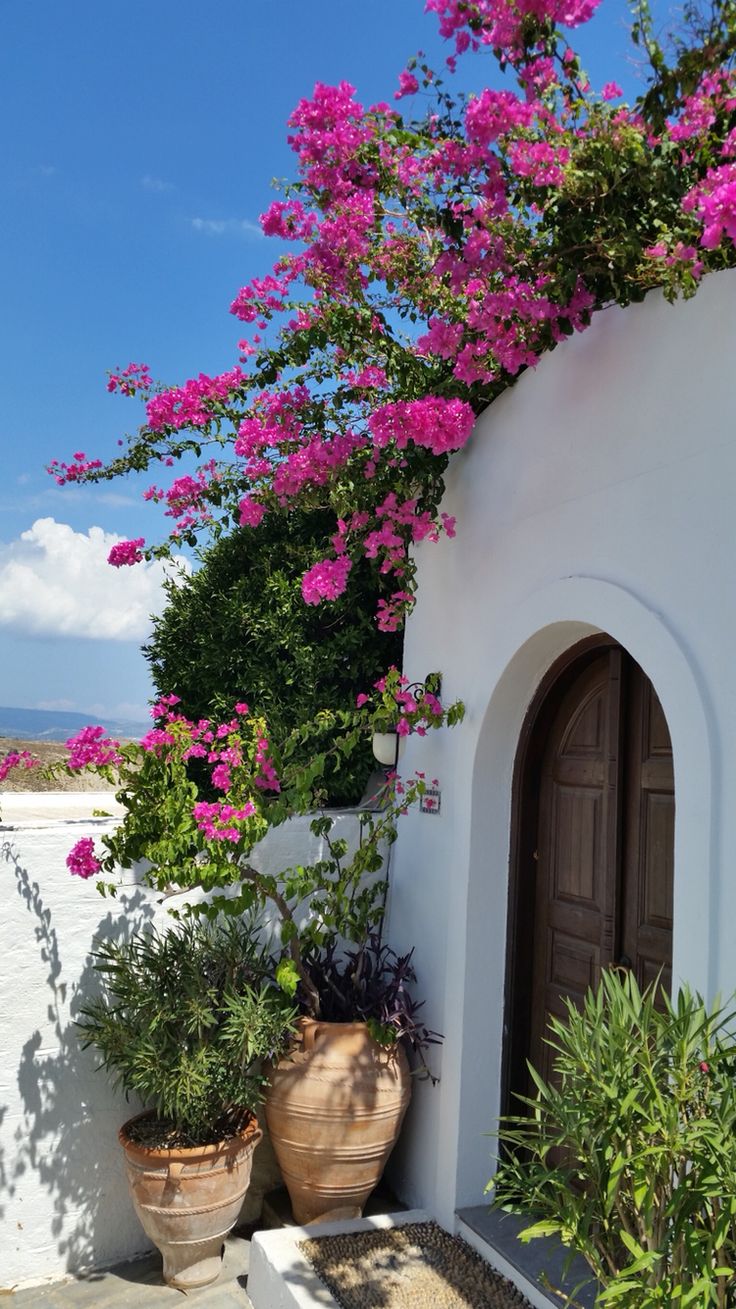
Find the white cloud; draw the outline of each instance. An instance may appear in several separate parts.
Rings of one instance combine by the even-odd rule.
[[[259,225],[246,219],[206,219],[197,216],[191,220],[191,226],[195,231],[211,236],[222,236],[227,235],[243,237],[247,239],[263,239],[263,233]]]
[[[92,526],[86,535],[49,517],[37,519],[16,541],[0,546],[0,628],[31,636],[82,637],[97,640],[142,641],[150,632],[150,614],[161,610],[163,603],[162,582],[168,568],[160,560],[117,569],[106,563],[111,546],[122,538]],[[179,562],[189,572],[185,559]]]

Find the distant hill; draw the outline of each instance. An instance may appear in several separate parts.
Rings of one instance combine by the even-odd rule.
[[[139,738],[151,725],[144,722],[100,719],[92,715],[72,712],[4,707],[0,706],[0,737],[38,741],[65,741],[84,726],[91,723],[102,725],[110,735],[117,738]]]

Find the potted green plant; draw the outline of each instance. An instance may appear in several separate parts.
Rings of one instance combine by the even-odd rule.
[[[443,712],[439,697],[441,678],[439,674],[430,674],[424,682],[410,683],[393,668],[376,683],[371,697],[359,696],[359,704],[371,704],[372,728],[371,744],[373,756],[385,769],[394,770],[398,763],[405,738],[413,729],[424,735],[427,727],[435,725],[435,718],[443,719]]]
[[[288,1040],[294,1015],[283,995],[268,979],[269,962],[252,921],[222,924],[191,921],[164,933],[143,930],[124,942],[101,941],[93,958],[102,992],[83,1007],[79,1021],[84,1047],[95,1046],[103,1066],[127,1095],[136,1094],[147,1108],[124,1124],[119,1132],[133,1204],[144,1229],[162,1254],[165,1282],[184,1291],[213,1282],[219,1274],[224,1237],[237,1219],[249,1183],[254,1149],[262,1135],[254,1111],[263,1095],[262,1061],[276,1058]]]
[[[430,1077],[424,1056],[427,1046],[442,1039],[422,1023],[413,990],[415,980],[411,952],[399,957],[374,930],[349,949],[328,930],[320,946],[312,946],[305,955],[305,966],[320,997],[320,1018],[308,1014],[308,998],[299,986],[296,993],[303,1013],[298,1025],[298,1037],[272,1071],[266,1103],[266,1115],[271,1138],[290,1196],[295,1221],[305,1223],[324,1216],[357,1217],[380,1179],[397,1137],[411,1096],[412,1080],[409,1059]]]

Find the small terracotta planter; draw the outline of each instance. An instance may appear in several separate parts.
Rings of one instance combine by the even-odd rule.
[[[142,1114],[128,1122],[119,1130],[119,1139],[124,1151],[128,1180],[135,1210],[144,1230],[163,1256],[163,1273],[166,1283],[184,1291],[214,1282],[220,1273],[224,1239],[236,1222],[250,1181],[253,1151],[263,1135],[253,1114],[237,1134],[222,1142],[191,1148],[149,1148],[130,1140],[129,1130],[133,1123],[148,1115]]]
[[[301,1225],[339,1210],[342,1216],[358,1216],[380,1178],[397,1137],[411,1096],[411,1081],[407,1057],[401,1044],[383,1048],[373,1040],[365,1023],[326,1023],[304,1018],[299,1021],[299,1038],[293,1049],[274,1067],[265,1106],[269,1133],[291,1200],[295,1221]]]

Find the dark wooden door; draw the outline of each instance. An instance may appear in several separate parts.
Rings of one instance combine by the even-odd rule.
[[[550,1015],[564,1015],[566,999],[580,1005],[588,987],[597,984],[601,969],[615,964],[632,968],[641,986],[653,980],[661,970],[666,987],[671,979],[674,792],[671,744],[664,715],[650,682],[639,667],[618,647],[610,647],[589,658],[558,695],[559,704],[545,726],[537,793],[534,906],[527,1058],[548,1078],[553,1054],[545,1040]]]

